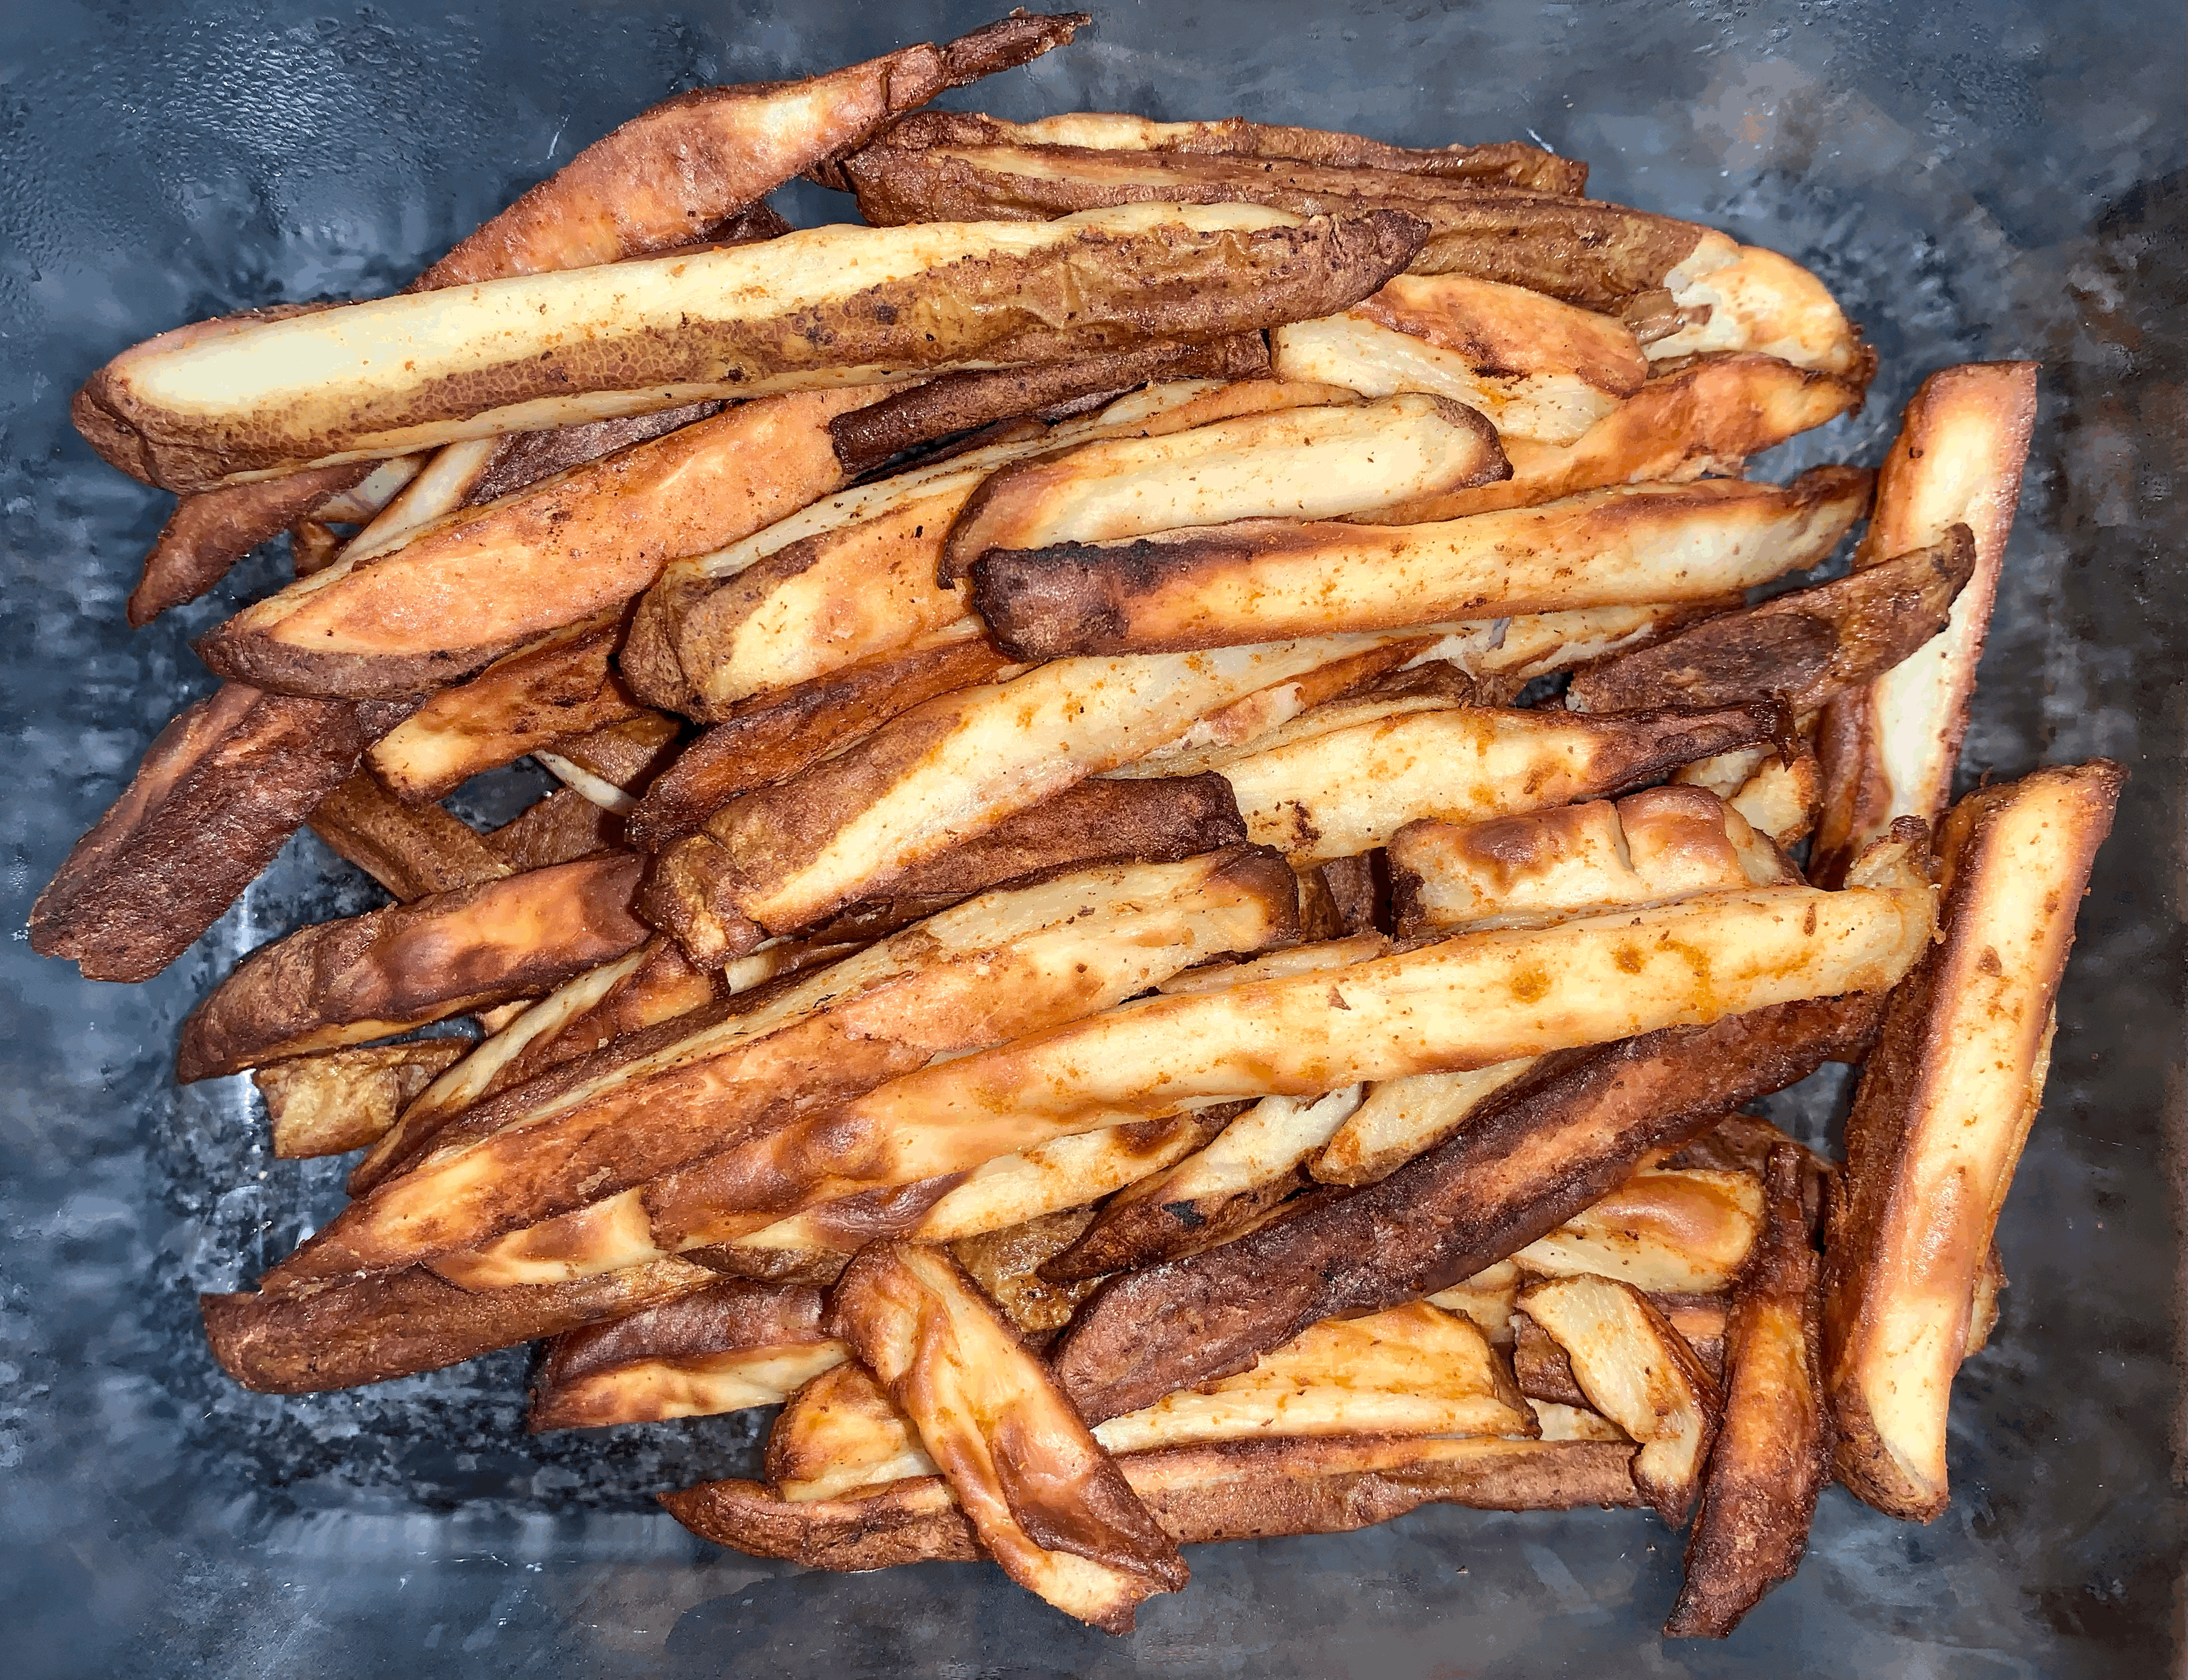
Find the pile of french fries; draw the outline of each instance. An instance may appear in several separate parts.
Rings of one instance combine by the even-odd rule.
[[[142,979],[184,950],[302,824],[394,898],[256,950],[188,1018],[180,1077],[254,1074],[283,1157],[358,1151],[347,1208],[245,1291],[203,1299],[213,1350],[243,1385],[289,1394],[391,1379],[543,1338],[532,1426],[588,1428],[779,1405],[762,1476],[663,1493],[678,1519],[719,1544],[833,1570],[985,1557],[1062,1610],[1113,1632],[1187,1577],[1181,1542],[1354,1529],[1436,1502],[1507,1509],[1636,1505],[1690,1536],[1672,1634],[1721,1636],[1798,1563],[1823,1482],[1916,1521],[1944,1508],[1948,1390],[1996,1316],[1995,1221],[2043,1089],[2056,988],[2122,772],[2101,761],[1949,796],[2034,413],[2032,364],[1950,367],[1924,383],[1881,471],[1827,465],[1782,486],[1744,476],[1746,459],[1858,406],[1875,359],[1813,274],[1711,230],[1584,197],[1585,166],[1518,144],[1413,150],[1310,129],[1075,113],[1022,125],[920,110],[935,94],[1066,43],[1084,18],[1012,18],[811,80],[682,95],[593,145],[394,297],[220,319],[161,335],[98,370],[76,399],[82,432],[117,467],[183,496],[131,605],[140,623],[289,527],[299,575],[199,644],[224,686],[178,716],[37,903],[33,942],[100,979]],[[1863,1065],[1840,1164],[1740,1111],[1833,1061]],[[529,754],[566,786],[483,834],[434,803],[469,777]],[[789,230],[764,194],[798,173],[854,191],[870,225]],[[1750,600],[1823,561],[1867,518],[1847,574]],[[414,1034],[468,1016],[476,1040]]]

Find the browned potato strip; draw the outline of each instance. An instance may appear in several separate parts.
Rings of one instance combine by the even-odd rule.
[[[1152,437],[1100,439],[1004,467],[987,478],[957,513],[941,554],[938,576],[952,586],[990,549],[1032,550],[1062,542],[1094,542],[1255,518],[1329,519],[1471,487],[1509,475],[1495,431],[1480,414],[1446,397],[1408,392],[1366,403],[1303,407],[1243,416]]]
[[[1947,807],[2020,486],[2037,407],[2035,363],[1971,364],[1947,369],[1927,378],[1906,409],[1901,430],[1880,472],[1878,500],[1856,567],[1941,541],[1954,525],[1965,525],[1974,535],[1974,573],[1955,600],[1946,630],[1920,650],[1829,709],[1818,737],[1826,791],[1813,868],[1819,879],[1829,881],[1869,841],[1904,815],[1934,823]]]
[[[493,502],[567,471],[713,416],[723,404],[712,400],[646,414],[619,417],[542,431],[512,433],[496,439],[487,462],[466,493],[465,505],[480,505]],[[765,238],[789,231],[787,223],[780,223]]]
[[[1554,503],[1425,525],[1382,527],[1263,521],[1108,544],[1060,544],[1040,550],[990,551],[974,566],[974,601],[1003,651],[1022,658],[1184,649],[1336,630],[1368,631],[1438,621],[1707,599],[1823,561],[1867,503],[1870,475],[1856,468],[1821,467],[1785,487],[1718,479],[1678,486],[1641,485],[1588,493]]]
[[[2097,760],[1978,791],[1956,805],[1940,830],[1944,894],[1941,943],[1892,1001],[1847,1123],[1847,1163],[1831,1208],[1826,1249],[1825,1361],[1840,1476],[1859,1497],[1892,1514],[1927,1522],[1947,1505],[1946,1418],[1951,1380],[1964,1356],[1979,1274],[2026,1136],[2040,1107],[2054,1023],[2053,1004],[2095,854],[2109,831],[2123,770]]]
[[[567,472],[494,505],[454,513],[396,552],[372,562],[342,562],[249,607],[203,640],[199,651],[217,671],[286,691],[359,696],[403,695],[454,681],[550,632],[617,608],[646,588],[668,561],[713,550],[778,520],[837,486],[842,477],[826,428],[828,419],[864,400],[857,388],[792,393],[738,405],[711,419]]]
[[[1030,1347],[1040,1348],[1061,1329],[1093,1286],[1091,1281],[1057,1283],[1042,1275],[1041,1266],[1075,1242],[1093,1216],[1091,1209],[1080,1206],[1048,1214],[1001,1229],[960,1237],[948,1245],[949,1252]]]
[[[1428,820],[1407,824],[1389,841],[1397,937],[1408,939],[1437,928],[1504,924],[1621,904],[1658,902],[1699,892],[1794,883],[1800,877],[1774,848],[1761,842],[1740,814],[1700,788],[1659,787],[1610,800],[1469,824]]]
[[[1587,1404],[1619,1426],[1640,1446],[1631,1467],[1637,1486],[1667,1525],[1683,1525],[1699,1493],[1705,1461],[1716,1432],[1720,1406],[1715,1385],[1684,1340],[1641,1292],[1623,1283],[1582,1275],[1537,1284],[1521,1291],[1519,1305],[1565,1352]]]
[[[145,555],[141,578],[128,597],[125,615],[132,628],[140,628],[166,610],[202,595],[220,582],[235,561],[321,505],[330,496],[358,485],[374,470],[370,463],[360,463],[292,474],[272,480],[183,496]]]
[[[1706,1029],[1677,1028],[1559,1060],[1507,1094],[1447,1142],[1348,1198],[1192,1257],[1110,1283],[1085,1307],[1052,1354],[1057,1371],[1086,1415],[1099,1418],[1134,1409],[1173,1390],[1233,1373],[1318,1318],[1394,1305],[1469,1279],[1559,1225],[1623,1181],[1648,1152],[1695,1136],[1728,1108],[1796,1081],[1832,1053],[1866,1040],[1875,1015],[1837,1001],[1812,1001],[1729,1018]]]
[[[1372,1084],[1361,1106],[1340,1125],[1326,1147],[1305,1164],[1313,1177],[1322,1182],[1358,1187],[1379,1181],[1398,1166],[1451,1136],[1495,1093],[1523,1076],[1535,1065],[1535,1057],[1524,1057],[1472,1070],[1407,1076]]]
[[[640,710],[609,667],[621,630],[621,607],[559,629],[497,660],[468,681],[442,690],[369,749],[366,759],[378,777],[407,803],[429,802],[443,797],[473,775],[501,766],[556,738],[623,721]]]
[[[1096,871],[969,902],[789,986],[758,1007],[708,1025],[558,1094],[535,1112],[450,1130],[427,1159],[351,1206],[268,1277],[290,1282],[388,1267],[467,1246],[592,1202],[803,1113],[818,1111],[943,1052],[990,1044],[1102,1007],[1222,950],[1256,949],[1289,939],[1295,924],[1292,876],[1279,857],[1232,850],[1173,864]]]
[[[712,1414],[779,1402],[822,1372],[842,1364],[849,1350],[821,1330],[822,1300],[816,1288],[721,1280],[686,1295],[620,1318],[566,1333],[555,1339],[533,1384],[527,1423],[533,1432]]]
[[[161,972],[223,912],[324,797],[354,772],[366,745],[402,719],[409,702],[362,704],[292,699],[228,683],[171,721],[148,748],[127,790],[74,848],[31,907],[28,932],[35,952],[75,960],[87,978],[136,982]]]
[[[279,319],[213,321],[161,335],[109,362],[78,392],[73,414],[92,447],[132,476],[183,490],[344,460],[383,457],[460,439],[676,407],[705,397],[754,396],[977,367],[1050,361],[1161,341],[1204,340],[1330,313],[1373,290],[1413,258],[1426,228],[1402,210],[1309,218],[1236,204],[1132,206],[1038,225],[990,223],[811,228],[755,245],[321,307]],[[406,343],[401,359],[376,353],[392,336]]]
[[[484,837],[488,847],[516,871],[536,870],[581,859],[605,850],[623,848],[623,819],[572,788],[562,787],[539,800],[507,824]]]
[[[1125,1455],[1116,1462],[1134,1491],[1179,1543],[1351,1531],[1438,1502],[1507,1511],[1639,1505],[1628,1468],[1634,1447],[1603,1442],[1398,1437],[1334,1438],[1225,1442]],[[940,1478],[901,1480],[863,1497],[798,1503],[777,1499],[757,1482],[720,1480],[659,1497],[673,1515],[702,1538],[753,1554],[792,1559],[813,1568],[858,1571],[929,1559],[971,1560],[982,1555],[969,1525]]]
[[[908,1420],[869,1370],[854,1359],[812,1380],[790,1399],[770,1430],[764,1463],[768,1485],[779,1497],[793,1502],[830,1500],[878,1488],[905,1478],[935,1475],[937,1470]]]
[[[1585,1408],[1589,1404],[1573,1373],[1571,1362],[1563,1348],[1524,1311],[1517,1308],[1516,1303],[1510,1320],[1514,1339],[1512,1359],[1517,1385],[1526,1398],[1542,1403]]]
[[[1767,836],[1782,849],[1789,849],[1812,833],[1818,820],[1823,795],[1822,770],[1814,753],[1803,750],[1789,765],[1774,748],[1748,748],[1702,760],[1682,769],[1672,778],[1676,784],[1703,787],[1722,798],[1759,833]]]
[[[1554,1231],[1515,1252],[1513,1258],[1531,1275],[1555,1277],[1593,1274],[1624,1282],[1647,1293],[1702,1294],[1728,1288],[1745,1266],[1764,1221],[1761,1181],[1745,1172],[1657,1170],[1640,1173]]]
[[[217,1361],[244,1387],[267,1394],[322,1392],[390,1379],[454,1364],[484,1353],[629,1314],[719,1282],[708,1268],[678,1260],[665,1260],[567,1283],[475,1293],[458,1288],[418,1266],[311,1292],[206,1294],[199,1297],[207,1337]]]
[[[404,1108],[438,1075],[470,1051],[466,1040],[444,1039],[329,1052],[277,1063],[254,1074],[254,1083],[267,1102],[275,1156],[284,1159],[304,1159],[344,1153],[371,1144],[389,1130]]]
[[[1802,1204],[1803,1153],[1790,1142],[1774,1149],[1765,1170],[1769,1217],[1756,1263],[1740,1286],[1727,1332],[1723,1420],[1708,1464],[1687,1550],[1683,1588],[1665,1629],[1669,1637],[1724,1637],[1773,1585],[1794,1575],[1804,1550],[1817,1499],[1830,1471],[1830,1449],[1820,1372],[1821,1295],[1817,1254]]]
[[[1434,1293],[1426,1298],[1431,1304],[1467,1316],[1479,1327],[1494,1346],[1508,1350],[1514,1341],[1515,1297],[1522,1280],[1518,1266],[1508,1260],[1497,1262],[1458,1284]]]
[[[1504,441],[1511,479],[1362,517],[1358,522],[1409,526],[1536,505],[1609,486],[1658,480],[1684,482],[1708,472],[1738,474],[1744,459],[1859,406],[1874,358],[1842,378],[1796,367],[1771,356],[1739,355],[1700,357],[1674,369],[1656,372],[1640,391],[1570,445],[1559,446],[1514,437]]]
[[[1137,1604],[1154,1593],[1181,1589],[1188,1576],[1173,1541],[1154,1521],[1047,1372],[942,1249],[892,1242],[866,1249],[841,1278],[831,1299],[830,1322],[909,1417],[986,1549],[1013,1579],[1068,1613],[1116,1633],[1130,1631]]]
[[[1757,606],[1704,622],[1644,649],[1596,665],[1576,678],[1565,697],[1571,710],[1605,713],[1672,704],[1722,705],[1776,695],[1803,713],[1895,667],[1946,626],[1955,598],[1975,569],[1976,549],[1967,526],[1955,524],[1937,544],[1901,555],[1830,583],[1776,596]]]
[[[185,1082],[241,1070],[265,1061],[365,1040],[516,998],[533,996],[641,944],[648,931],[629,914],[641,860],[612,854],[494,880],[302,930],[255,951],[194,1011],[183,1024],[178,1074]]]
[[[476,831],[437,805],[408,806],[397,800],[370,771],[361,770],[336,787],[312,811],[307,826],[340,856],[369,874],[398,899],[404,901],[504,877],[512,871]]]
[[[537,749],[534,755],[539,763],[566,784],[605,809],[621,815],[635,809],[638,796],[677,754],[682,727],[678,719],[650,709],[627,719],[553,741],[550,748]]]

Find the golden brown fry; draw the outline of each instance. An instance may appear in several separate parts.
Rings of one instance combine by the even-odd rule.
[[[1879,474],[1876,507],[1856,568],[1941,541],[1954,525],[1965,525],[1973,533],[1976,559],[1972,576],[1956,598],[1946,630],[1858,692],[1841,698],[1828,711],[1817,736],[1826,792],[1811,869],[1819,880],[1833,880],[1863,846],[1904,815],[1935,823],[1949,802],[1971,694],[2019,493],[2037,403],[2035,363],[1966,364],[1931,375],[1907,407],[1898,436]]]
[[[1514,1253],[1513,1258],[1531,1275],[1557,1277],[1591,1274],[1621,1281],[1649,1294],[1706,1294],[1729,1287],[1748,1261],[1764,1219],[1761,1182],[1752,1174],[1688,1169],[1643,1171],[1557,1228]]]
[[[1495,1093],[1522,1077],[1535,1065],[1535,1058],[1525,1057],[1473,1070],[1413,1075],[1378,1082],[1369,1086],[1364,1101],[1332,1136],[1328,1145],[1305,1164],[1310,1173],[1320,1182],[1359,1187],[1376,1182],[1404,1163],[1452,1136]]]
[[[634,856],[606,854],[491,881],[357,916],[307,927],[252,953],[185,1021],[178,1061],[178,1077],[186,1082],[238,1071],[265,1061],[362,1041],[548,989],[642,943],[648,931],[629,911],[641,865]]]
[[[1396,936],[1405,940],[1439,928],[1504,924],[1621,904],[1659,902],[1700,892],[1794,883],[1799,874],[1774,846],[1762,843],[1736,811],[1700,788],[1657,787],[1624,797],[1470,824],[1425,820],[1407,825],[1389,841]]]
[[[265,1100],[272,1128],[274,1153],[280,1159],[304,1159],[344,1153],[371,1144],[388,1130],[403,1108],[439,1074],[467,1053],[470,1043],[462,1039],[437,1039],[381,1046],[338,1051],[276,1063],[254,1073],[253,1081]]]
[[[1950,1384],[1965,1352],[1979,1274],[2026,1136],[2040,1107],[2054,1023],[2053,1006],[2095,853],[2109,831],[2123,770],[2097,759],[1978,791],[1956,805],[1940,830],[1944,898],[1940,944],[1892,1001],[1847,1124],[1847,1163],[1831,1208],[1826,1247],[1824,1347],[1839,1475],[1860,1498],[1892,1514],[1928,1522],[1947,1505],[1946,1421]]]
[[[292,699],[230,683],[179,713],[153,741],[124,792],[75,847],[31,907],[28,930],[34,951],[76,960],[87,978],[131,982],[151,978],[187,949],[260,872],[317,804],[354,772],[365,746],[402,719],[409,703],[351,703]]]
[[[1449,619],[1488,618],[1598,606],[1704,600],[1822,561],[1867,503],[1870,474],[1853,468],[1814,468],[1786,488],[1720,479],[1679,486],[1644,485],[1584,493],[1557,503],[1424,525],[1388,527],[1263,521],[1108,544],[1058,544],[1040,550],[989,551],[973,568],[975,603],[1003,651],[1020,658],[1195,648],[1339,629],[1365,632]]]
[[[1810,834],[1816,825],[1823,796],[1822,770],[1814,753],[1803,750],[1789,764],[1773,748],[1757,747],[1718,755],[1681,769],[1672,778],[1675,784],[1701,787],[1719,796],[1759,833],[1767,836],[1780,848],[1789,850]]]
[[[1188,1576],[1174,1543],[1139,1501],[1048,1373],[942,1249],[894,1242],[867,1249],[845,1273],[831,1298],[830,1322],[907,1414],[987,1551],[1015,1581],[1069,1614],[1115,1633],[1130,1631],[1137,1604],[1154,1593],[1181,1589]]]
[[[1774,1149],[1765,1170],[1769,1215],[1756,1263],[1740,1287],[1726,1339],[1723,1412],[1687,1549],[1683,1588],[1665,1629],[1667,1636],[1724,1638],[1772,1586],[1794,1575],[1803,1553],[1816,1502],[1830,1468],[1830,1435],[1820,1373],[1821,1297],[1818,1257],[1802,1204],[1803,1152],[1788,1142]]]
[[[781,1498],[794,1502],[827,1500],[864,1492],[907,1477],[933,1476],[938,1472],[908,1420],[866,1367],[853,1359],[807,1384],[785,1406],[769,1433],[764,1463],[767,1485]]]
[[[1631,1469],[1637,1487],[1666,1524],[1675,1528],[1683,1524],[1699,1493],[1706,1457],[1716,1433],[1721,1406],[1716,1387],[1686,1342],[1642,1293],[1630,1285],[1597,1277],[1579,1276],[1532,1285],[1520,1293],[1520,1307],[1565,1350],[1586,1402],[1640,1444]]]
[[[950,1254],[1029,1346],[1039,1349],[1060,1330],[1093,1286],[1091,1282],[1056,1283],[1043,1276],[1040,1268],[1077,1239],[1093,1216],[1090,1209],[1077,1207],[1047,1214],[1011,1226],[959,1238],[947,1244]]]
[[[616,609],[649,585],[669,561],[719,548],[789,514],[841,482],[826,422],[862,400],[855,388],[791,393],[751,403],[558,476],[496,505],[454,513],[393,553],[368,563],[344,561],[247,608],[200,641],[200,652],[217,671],[285,691],[357,696],[410,694],[463,678],[542,635]]]
[[[371,464],[355,464],[292,474],[277,479],[185,496],[178,503],[144,559],[142,577],[127,600],[127,621],[138,629],[170,608],[200,596],[218,583],[235,561],[321,505],[331,496],[359,484],[372,471]]]
[[[1311,218],[1235,204],[1127,206],[1040,225],[994,223],[809,229],[755,245],[319,308],[283,318],[214,321],[161,335],[109,362],[77,394],[73,414],[87,442],[124,471],[178,489],[395,454],[461,439],[674,407],[700,399],[867,383],[931,371],[1040,362],[1166,341],[1210,339],[1340,309],[1381,285],[1413,257],[1425,228],[1400,210]],[[405,340],[406,357],[376,354],[391,336]]]
[[[477,832],[438,805],[409,806],[400,802],[367,770],[360,770],[330,792],[313,811],[307,824],[338,855],[369,874],[402,902],[498,878],[513,871]]]
[[[1866,1040],[1874,1015],[1839,1001],[1813,1001],[1731,1017],[1708,1028],[1676,1028],[1558,1060],[1497,1099],[1472,1125],[1373,1187],[1217,1249],[1112,1282],[1085,1307],[1051,1356],[1083,1412],[1097,1419],[1142,1407],[1172,1390],[1235,1372],[1317,1319],[1408,1301],[1470,1278],[1558,1226],[1621,1183],[1649,1153],[1698,1134],[1728,1108],[1807,1076],[1829,1056]]]

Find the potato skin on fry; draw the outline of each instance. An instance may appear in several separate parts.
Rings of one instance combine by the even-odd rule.
[[[444,1039],[329,1052],[279,1063],[255,1074],[254,1082],[267,1103],[276,1158],[303,1159],[344,1153],[374,1142],[391,1127],[403,1108],[469,1049],[465,1040]]]
[[[402,901],[500,877],[512,871],[478,832],[438,805],[404,806],[367,770],[359,770],[320,802],[307,824],[337,854],[369,875]]]

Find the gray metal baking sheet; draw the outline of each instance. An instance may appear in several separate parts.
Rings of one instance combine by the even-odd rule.
[[[2178,1672],[2181,1653],[2182,521],[2188,328],[2183,10],[2176,0],[2080,7],[1854,0],[1329,4],[1276,0],[1094,3],[1098,25],[1074,48],[950,99],[1018,118],[1078,107],[1312,123],[1416,144],[1531,136],[1592,162],[1594,193],[1713,223],[1817,267],[1866,328],[1883,361],[1867,411],[1797,442],[1784,464],[1877,457],[1920,376],[1964,358],[2039,358],[2042,411],[1962,779],[2108,753],[2134,774],[2082,918],[2046,1101],[1999,1232],[2011,1286],[1994,1343],[1962,1373],[1954,1407],[1952,1508],[1927,1529],[1898,1525],[1829,1491],[1806,1566],[1722,1646],[1664,1643],[1679,1547],[1638,1514],[1508,1516],[1435,1508],[1356,1536],[1197,1548],[1189,1591],[1152,1602],[1123,1641],[1076,1626],[984,1567],[940,1564],[844,1578],[752,1560],[698,1543],[650,1505],[653,1491],[749,1463],[757,1417],[529,1440],[519,1428],[524,1353],[353,1393],[286,1399],[245,1395],[214,1368],[196,1328],[194,1292],[239,1285],[338,1204],[335,1167],[273,1162],[245,1081],[175,1090],[167,1074],[180,1015],[246,949],[295,925],[376,903],[376,890],[305,837],[172,971],[144,987],[99,986],[0,940],[0,1672],[10,1676],[2138,1676]],[[68,392],[108,355],[155,330],[239,307],[388,290],[583,144],[674,90],[809,72],[985,21],[990,6],[347,0],[18,0],[0,8],[0,857],[8,928],[170,713],[211,685],[189,640],[283,574],[270,549],[209,598],[133,634],[120,608],[165,503],[95,461],[65,424]],[[847,200],[799,186],[779,201],[803,223],[845,217]],[[1806,1128],[1829,1126],[1833,1087],[1783,1105]],[[480,809],[525,796],[520,772],[465,793]]]

